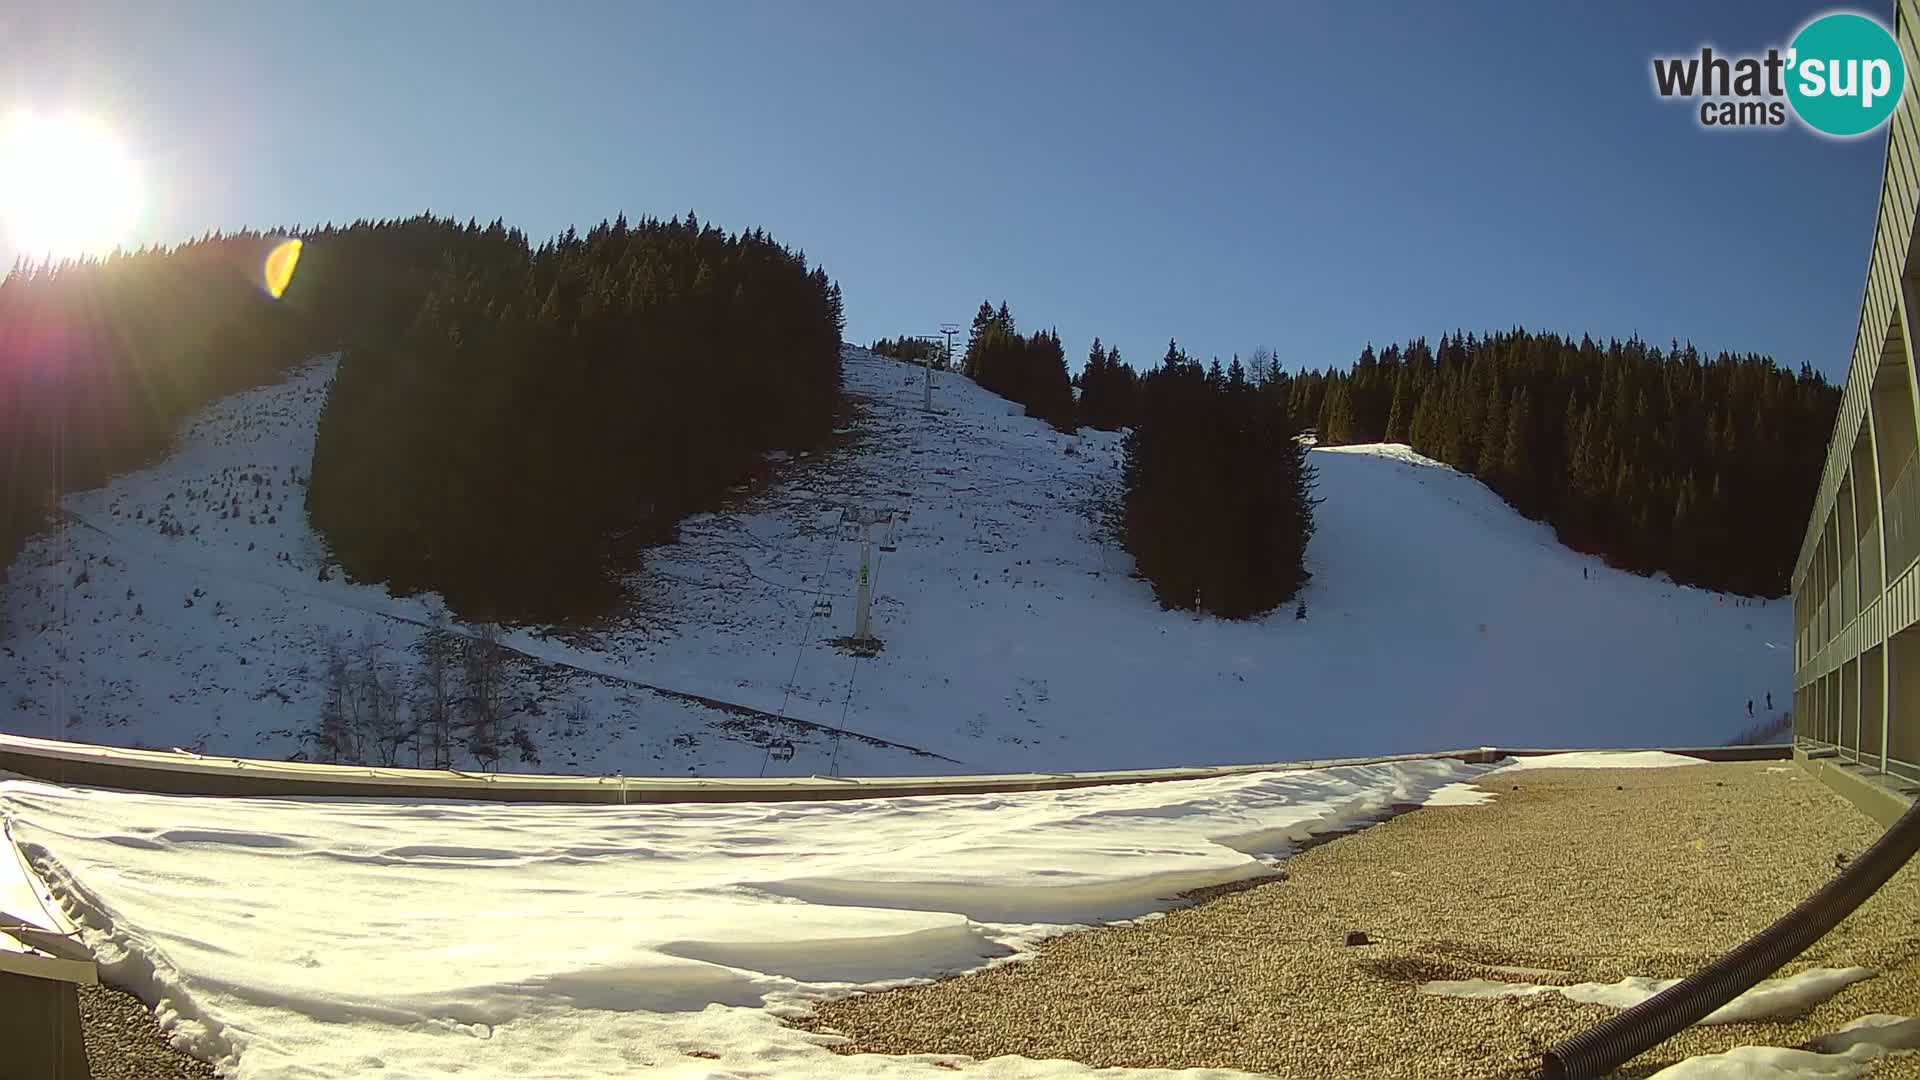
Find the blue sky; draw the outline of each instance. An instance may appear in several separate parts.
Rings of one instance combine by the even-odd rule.
[[[1656,100],[1648,71],[1653,54],[1782,45],[1822,5],[1769,3],[1521,4],[722,2],[73,4],[18,0],[0,12],[0,108],[79,109],[109,117],[139,157],[149,196],[139,240],[175,241],[203,230],[433,211],[517,222],[537,237],[613,215],[684,212],[730,227],[761,225],[826,266],[847,291],[850,339],[934,331],[941,320],[966,321],[982,298],[1007,299],[1023,328],[1057,326],[1076,362],[1096,333],[1144,367],[1175,337],[1201,357],[1271,345],[1291,365],[1348,363],[1365,342],[1516,325],[1755,351],[1843,374],[1860,301],[1885,140],[1826,141],[1801,128],[1743,133],[1703,132],[1687,105]]]

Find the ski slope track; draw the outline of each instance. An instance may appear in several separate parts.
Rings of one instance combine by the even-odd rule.
[[[1462,745],[1632,746],[1720,744],[1750,725],[1745,703],[1789,698],[1790,604],[1749,602],[1614,571],[1557,543],[1547,526],[1522,519],[1477,481],[1396,445],[1315,449],[1320,505],[1303,621],[1290,607],[1242,624],[1159,610],[1126,553],[1093,526],[1091,504],[1119,480],[1120,435],[1090,431],[1064,436],[955,374],[936,374],[935,413],[921,412],[923,370],[848,347],[843,364],[849,418],[829,449],[769,463],[768,477],[734,490],[720,510],[687,519],[675,544],[652,550],[621,615],[596,628],[512,628],[514,701],[539,758],[502,768],[687,775],[910,774],[1119,769],[1421,752]],[[303,510],[305,476],[333,362],[322,358],[272,385],[229,397],[189,421],[167,459],[63,501],[60,527],[35,539],[9,569],[0,600],[0,729],[28,735],[271,758],[303,754],[318,715],[325,639],[380,640],[397,662],[444,607],[434,595],[399,597],[333,569]],[[885,647],[860,659],[832,644],[851,632],[858,545],[842,539],[841,512],[850,505],[897,512],[894,525],[875,529],[873,629]],[[771,738],[792,740],[792,761],[769,760]]]

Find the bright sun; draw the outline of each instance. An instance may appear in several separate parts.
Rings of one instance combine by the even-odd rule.
[[[111,130],[96,120],[80,116],[17,112],[0,119],[0,227],[7,247],[35,259],[51,254],[56,258],[105,253],[129,240],[141,208],[140,182],[135,165]]]

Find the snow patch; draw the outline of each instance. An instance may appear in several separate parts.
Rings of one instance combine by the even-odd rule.
[[[1920,1018],[1888,1014],[1870,1014],[1858,1018],[1816,1041],[1813,1048],[1824,1053],[1846,1053],[1859,1046],[1876,1046],[1887,1052],[1903,1055],[1920,1052]]]
[[[1455,783],[1439,788],[1422,803],[1423,806],[1468,806],[1485,804],[1494,801],[1493,794],[1471,783]]]
[[[1743,1045],[1722,1053],[1689,1057],[1654,1074],[1650,1080],[1853,1080],[1864,1075],[1867,1061],[1845,1056],[1828,1055],[1795,1049]]]
[[[664,1076],[946,1077],[952,1056],[835,1056],[824,1037],[786,1028],[778,1021],[826,998],[990,966],[1068,928],[1168,910],[1184,890],[1263,877],[1282,854],[1317,835],[1362,826],[1485,770],[1450,759],[1251,774],[1202,780],[1021,793],[799,803],[590,806],[339,799],[221,799],[73,789],[27,780],[0,781],[0,803],[23,850],[112,977],[154,1003],[170,1036],[239,1080],[371,1075],[519,1080],[630,1074],[644,1065]],[[1049,1078],[1094,1074],[1079,1064],[1008,1059],[991,1063],[992,1076]]]
[[[1885,1014],[1872,1014],[1856,1019],[1836,1031],[1813,1041],[1808,1049],[1744,1046],[1719,1054],[1697,1056],[1683,1060],[1655,1074],[1652,1080],[1821,1080],[1826,1077],[1847,1080],[1865,1075],[1867,1064],[1885,1057],[1904,1057],[1920,1051],[1920,1018]]]
[[[1495,773],[1550,768],[1579,769],[1650,768],[1661,768],[1703,764],[1703,759],[1659,751],[1582,751],[1517,757],[1495,769]]]
[[[1785,978],[1762,981],[1699,1021],[1711,1025],[1789,1018],[1801,1014],[1852,984],[1876,976],[1871,968],[1853,967],[1845,968],[1813,968]],[[1636,1006],[1682,981],[1631,976],[1614,983],[1583,983],[1561,986],[1479,979],[1430,981],[1421,985],[1421,992],[1444,996],[1474,998],[1525,996],[1556,992],[1574,1002],[1624,1009]]]

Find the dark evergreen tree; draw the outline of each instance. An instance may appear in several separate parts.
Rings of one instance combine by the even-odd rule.
[[[1123,533],[1138,570],[1163,606],[1243,619],[1264,613],[1292,598],[1306,581],[1304,551],[1312,533],[1312,474],[1285,399],[1255,386],[1237,365],[1222,371],[1217,362],[1205,371],[1172,343],[1161,365],[1141,378],[1137,421],[1123,443]]]
[[[1395,378],[1393,395],[1383,441],[1391,443],[1406,443],[1410,441],[1413,409],[1411,398],[1413,377],[1409,371],[1403,369]]]
[[[1097,337],[1090,350],[1086,366],[1081,376],[1081,395],[1079,403],[1080,425],[1110,431],[1131,425],[1136,411],[1138,380],[1132,368],[1124,363],[1117,348],[1103,349]]]
[[[1348,379],[1337,377],[1329,380],[1322,402],[1320,418],[1317,424],[1318,440],[1322,445],[1341,445],[1356,442],[1356,426],[1350,396]]]
[[[1056,332],[1050,330],[1035,334],[1025,342],[1025,393],[1026,415],[1044,420],[1059,430],[1071,434],[1076,430],[1076,402],[1067,369],[1063,346]]]

